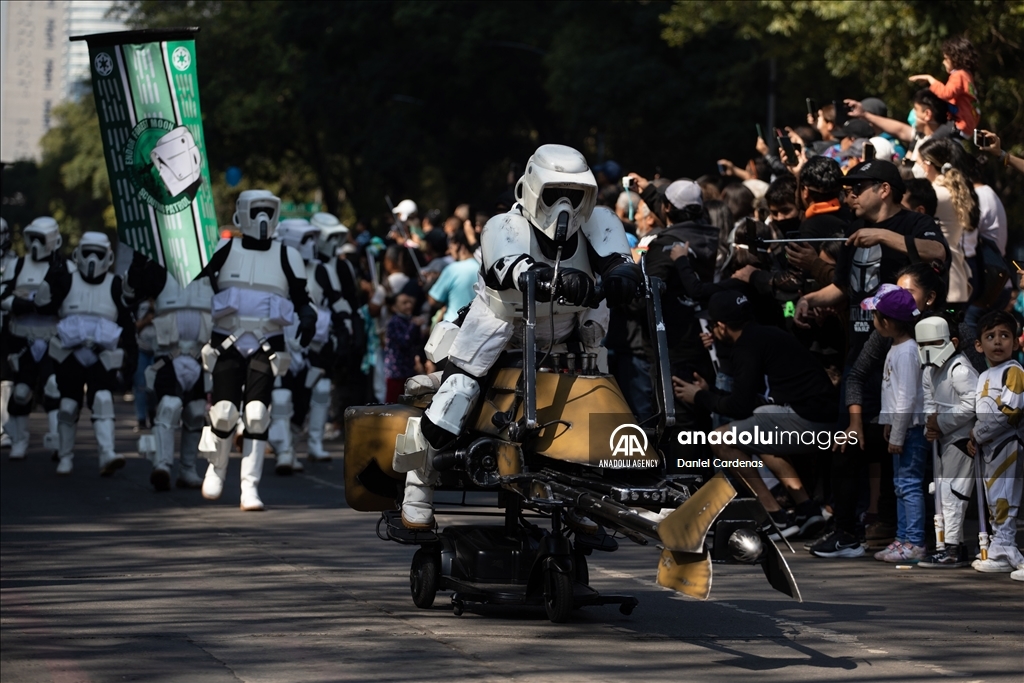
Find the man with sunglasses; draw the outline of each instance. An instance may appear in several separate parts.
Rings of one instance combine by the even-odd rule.
[[[273,239],[280,212],[280,200],[267,190],[245,190],[239,195],[233,220],[243,236],[222,241],[198,278],[208,277],[214,292],[212,307],[213,330],[211,340],[202,350],[203,367],[212,374],[212,392],[208,423],[203,430],[198,450],[210,462],[202,486],[202,496],[213,501],[221,497],[235,430],[240,417],[244,426],[242,446],[240,509],[253,512],[265,509],[258,493],[271,418],[271,408],[275,379],[286,374],[291,358],[283,335],[298,316],[297,336],[302,347],[308,347],[316,332],[318,318],[307,293],[306,266],[298,251]]]
[[[515,189],[516,204],[506,213],[491,217],[481,233],[481,278],[476,295],[460,327],[445,321],[436,326],[427,345],[428,360],[438,363],[447,358],[443,379],[423,417],[409,418],[406,433],[398,438],[394,459],[394,471],[407,473],[401,520],[407,528],[428,529],[434,526],[432,495],[438,474],[432,467],[433,454],[453,447],[481,394],[481,381],[506,349],[518,347],[522,340],[524,275],[528,270],[537,273],[537,347],[602,355],[601,343],[608,326],[608,308],[597,302],[595,278],[600,275],[608,306],[622,305],[636,298],[642,274],[632,259],[621,221],[609,208],[596,208],[597,182],[584,157],[579,151],[560,145],[543,145],[535,151]],[[597,529],[592,522],[579,521],[583,528]],[[604,359],[598,362],[606,370]]]
[[[43,405],[48,415],[49,428],[44,440],[44,446],[57,451],[57,421],[60,398],[52,361],[48,353],[50,338],[55,334],[58,320],[55,315],[42,315],[37,312],[34,299],[50,268],[68,269],[66,262],[59,253],[62,240],[57,223],[52,217],[39,217],[23,230],[26,255],[15,260],[10,268],[5,270],[0,303],[6,320],[4,352],[10,371],[4,378],[14,380],[8,407],[9,417],[4,429],[11,439],[10,459],[21,459],[25,457],[30,441],[28,418],[40,390],[43,394]]]
[[[72,472],[77,425],[83,401],[89,406],[99,455],[100,476],[108,476],[125,465],[125,459],[114,450],[114,412],[113,391],[120,387],[119,375],[129,377],[133,375],[137,344],[133,314],[124,296],[122,278],[111,272],[114,261],[114,251],[107,234],[89,231],[83,234],[72,256],[76,268],[70,275],[65,269],[51,268],[35,297],[39,312],[45,315],[57,314],[59,318],[54,336],[50,339],[49,352],[57,364],[56,379],[61,396],[58,415],[59,455],[58,474],[67,475]]]

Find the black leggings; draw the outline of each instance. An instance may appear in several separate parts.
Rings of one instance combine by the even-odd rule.
[[[180,398],[184,405],[198,399],[205,400],[206,396],[203,376],[201,375],[191,389],[185,390],[180,385],[170,357],[164,356],[156,359],[156,363],[164,362],[156,372],[153,390],[157,403],[165,396],[172,396]]]
[[[212,373],[213,384],[211,400],[213,404],[223,401],[229,401],[243,410],[246,403],[253,402],[263,403],[269,410],[272,400],[272,393],[274,386],[274,377],[267,352],[260,348],[246,359],[233,347],[221,352]],[[267,434],[252,434],[245,432],[246,438],[265,439]],[[219,434],[224,438],[231,434]]]
[[[87,399],[87,404],[91,409],[97,392],[103,390],[114,392],[118,388],[117,370],[106,370],[102,363],[98,361],[85,368],[72,353],[62,362],[58,366],[56,372],[57,382],[61,397],[73,400],[81,407],[83,403],[83,394]],[[85,384],[88,388],[87,396],[85,392]]]

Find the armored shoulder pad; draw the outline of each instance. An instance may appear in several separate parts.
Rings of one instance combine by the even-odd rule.
[[[609,208],[601,206],[595,208],[590,218],[583,224],[581,231],[598,256],[605,257],[615,254],[630,255],[630,250],[625,231],[621,221]]]
[[[500,259],[511,256],[529,255],[531,251],[531,226],[528,220],[518,212],[514,211],[492,217],[485,225],[481,234],[481,252],[484,268],[489,269]]]

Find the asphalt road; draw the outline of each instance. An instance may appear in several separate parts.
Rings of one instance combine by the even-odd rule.
[[[226,682],[415,681],[896,681],[1018,681],[1024,677],[1024,584],[970,570],[901,570],[869,559],[820,561],[803,552],[788,557],[805,599],[801,605],[771,590],[758,568],[716,565],[711,599],[700,603],[655,585],[656,550],[625,543],[618,553],[591,556],[591,583],[600,591],[633,594],[641,603],[630,617],[611,607],[585,608],[568,624],[550,624],[541,609],[476,609],[456,618],[444,593],[428,611],[413,607],[407,585],[412,548],[377,540],[374,514],[352,512],[344,503],[342,460],[307,466],[307,474],[278,478],[269,459],[260,492],[269,509],[261,514],[238,510],[238,458],[232,459],[225,495],[218,502],[203,501],[197,491],[152,492],[148,482],[149,464],[135,455],[129,419],[119,420],[119,446],[130,456],[126,467],[111,478],[99,478],[89,419],[82,417],[74,474],[59,479],[49,458],[36,449],[24,462],[0,461],[0,679],[5,683],[132,681]]]

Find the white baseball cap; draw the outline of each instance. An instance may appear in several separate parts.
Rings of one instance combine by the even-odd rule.
[[[702,191],[699,185],[694,181],[687,179],[675,180],[665,189],[665,195],[669,202],[677,209],[682,209],[691,205],[703,206]]]
[[[418,212],[418,208],[416,203],[410,199],[403,199],[393,210],[393,214],[397,215],[400,220],[404,221],[408,220],[409,216]]]

